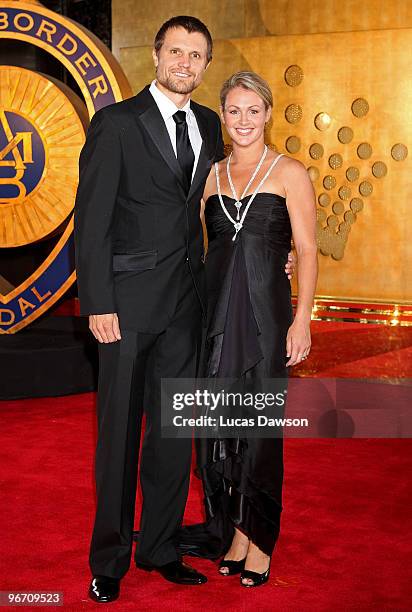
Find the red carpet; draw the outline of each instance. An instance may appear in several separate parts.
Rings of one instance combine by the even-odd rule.
[[[121,599],[117,603],[99,606],[86,598],[89,576],[87,558],[93,515],[93,490],[92,467],[95,438],[94,395],[86,395],[0,403],[0,467],[1,498],[0,517],[3,526],[0,549],[0,590],[61,590],[64,594],[64,609],[75,611],[85,608],[106,610],[191,611],[206,607],[212,611],[347,611],[358,610],[401,611],[411,608],[411,497],[409,480],[412,469],[412,440],[286,440],[285,454],[286,474],[283,521],[280,541],[273,557],[270,583],[256,590],[240,587],[237,577],[220,577],[211,561],[189,560],[209,577],[209,584],[198,587],[181,587],[167,583],[156,574],[147,574],[132,567],[122,583]],[[392,378],[411,376],[411,329],[367,325],[323,323],[315,325],[313,356],[297,374],[325,376],[382,375]],[[201,520],[201,494],[199,481],[193,477],[186,515],[188,523]]]
[[[358,440],[318,441],[286,440],[286,479],[282,535],[273,558],[272,576],[269,584],[256,590],[246,590],[238,585],[238,579],[218,576],[212,563],[195,559],[192,564],[209,575],[209,584],[199,587],[179,587],[166,583],[158,575],[145,573],[132,567],[122,584],[122,597],[118,602],[102,609],[193,610],[206,605],[212,610],[355,610],[408,610],[411,602],[411,503],[409,479],[412,468],[412,443],[408,440]],[[1,590],[60,590],[64,592],[65,609],[73,611],[95,605],[86,598],[88,580],[87,555],[93,508],[92,477],[92,461],[95,433],[92,394],[75,397],[14,402],[2,407],[1,487],[2,491],[1,518],[3,526],[0,561]],[[200,520],[200,491],[198,479],[193,478],[186,516],[189,522]]]
[[[310,359],[294,368],[293,376],[303,376],[334,377],[343,378],[347,377],[393,379],[412,378],[412,327],[388,326],[380,324],[372,324],[312,321],[312,346]]]

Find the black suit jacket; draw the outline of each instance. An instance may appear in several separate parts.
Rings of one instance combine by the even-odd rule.
[[[75,235],[77,275],[81,315],[118,312],[121,327],[149,333],[157,333],[165,329],[175,310],[178,294],[178,282],[188,259],[196,290],[205,312],[205,284],[203,266],[203,241],[201,223],[199,218],[200,202],[205,182],[213,162],[223,158],[223,144],[219,118],[215,112],[192,101],[191,106],[196,118],[203,142],[196,170],[189,193],[184,191],[184,179],[173,149],[164,121],[148,87],[132,98],[106,107],[94,114],[80,158],[80,176],[75,208]]]

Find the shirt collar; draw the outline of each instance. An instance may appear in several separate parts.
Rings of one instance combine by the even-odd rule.
[[[177,111],[181,110],[186,112],[187,117],[190,121],[193,112],[190,107],[190,98],[187,102],[183,108],[179,109],[172,100],[161,91],[156,85],[156,80],[153,80],[150,86],[149,90],[153,97],[165,121],[171,118]]]

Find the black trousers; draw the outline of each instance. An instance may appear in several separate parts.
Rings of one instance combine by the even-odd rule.
[[[188,439],[170,439],[161,437],[160,378],[195,377],[200,350],[202,322],[200,305],[187,264],[185,264],[180,283],[179,299],[174,316],[166,330],[158,334],[148,334],[121,329],[122,339],[118,342],[99,345],[98,432],[95,469],[97,500],[96,515],[90,550],[90,565],[92,574],[120,578],[128,571],[131,558],[141,423],[144,409],[146,416],[146,426],[140,461],[140,480],[143,498],[139,540],[136,549],[136,561],[160,566],[178,558],[175,539],[182,522],[189,486],[192,441]]]

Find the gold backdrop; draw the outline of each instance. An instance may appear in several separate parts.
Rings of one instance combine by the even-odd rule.
[[[153,78],[150,42],[161,22],[172,14],[187,14],[191,4],[193,13],[207,22],[216,38],[213,62],[208,71],[204,83],[195,94],[195,99],[217,110],[219,86],[228,75],[239,69],[252,69],[266,78],[273,89],[275,100],[274,117],[267,139],[280,150],[300,159],[309,170],[318,198],[318,238],[321,255],[318,295],[368,300],[411,301],[412,247],[407,235],[409,216],[412,142],[412,72],[409,63],[412,29],[401,29],[349,32],[357,10],[359,29],[400,26],[399,15],[403,16],[403,24],[412,26],[412,3],[387,3],[400,11],[378,10],[380,2],[349,2],[335,24],[340,33],[306,34],[302,32],[333,29],[335,2],[233,2],[210,2],[200,11],[193,8],[193,2],[176,2],[173,11],[157,11],[157,18],[131,20],[134,2],[113,3],[114,35],[117,31],[117,46],[120,62],[136,92]],[[119,33],[121,17],[128,7],[128,25],[124,30],[124,46]],[[142,45],[132,46],[130,24],[136,22],[135,37]],[[300,34],[273,36],[276,32],[285,33],[286,28]],[[310,20],[304,5],[314,8]],[[140,2],[136,13],[141,13],[146,2]],[[289,8],[291,19],[286,21],[286,4]],[[225,32],[242,38],[227,39]],[[245,38],[256,30],[261,36]],[[369,13],[360,10],[369,4]]]

